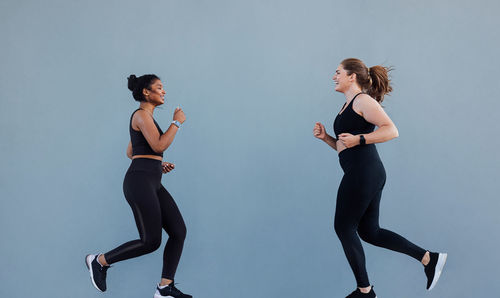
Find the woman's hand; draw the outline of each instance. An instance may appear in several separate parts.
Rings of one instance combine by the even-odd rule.
[[[313,135],[317,138],[323,140],[325,140],[326,136],[326,131],[324,127],[320,122],[316,122],[316,123],[313,130]]]
[[[171,171],[175,168],[175,165],[172,163],[167,162],[163,162],[162,165],[162,169],[163,173],[167,173]]]
[[[346,148],[351,148],[356,146],[360,144],[360,137],[356,135],[354,135],[347,133],[342,133],[340,134],[339,135],[339,139]]]
[[[174,121],[178,121],[182,124],[186,119],[185,115],[183,111],[180,107],[177,107],[174,112],[173,119]]]

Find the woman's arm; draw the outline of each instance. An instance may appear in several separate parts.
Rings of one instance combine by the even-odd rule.
[[[364,94],[359,96],[353,104],[354,111],[361,115],[367,121],[379,127],[374,131],[367,134],[363,134],[367,144],[382,143],[390,140],[399,136],[397,128],[378,102],[369,96]],[[339,139],[343,142],[345,146],[349,148],[358,145],[360,140],[360,135],[353,136],[353,135],[346,133],[339,134]]]
[[[337,140],[328,134],[327,135],[326,131],[324,127],[321,123],[317,122],[313,130],[313,133],[315,137],[322,140],[331,147],[335,150],[337,150],[337,148],[336,144]]]
[[[336,144],[337,140],[331,136],[327,134],[326,135],[326,136],[324,140],[323,141],[335,150],[337,150],[337,146]]]
[[[358,102],[362,115],[365,119],[367,121],[377,126],[379,128],[374,131],[368,134],[364,135],[367,144],[378,143],[386,142],[399,136],[398,129],[386,113],[380,104],[374,99],[366,95],[366,98]]]
[[[161,153],[167,149],[173,141],[178,130],[178,127],[172,123],[169,127],[161,136],[151,116],[147,111],[140,110],[135,113],[134,118],[136,124],[153,150],[157,153]],[[181,108],[177,108],[174,113],[174,119],[182,123],[185,121],[184,113]]]

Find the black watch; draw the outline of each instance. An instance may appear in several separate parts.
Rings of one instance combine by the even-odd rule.
[[[366,143],[366,139],[365,141],[364,135],[360,135],[360,145],[365,145]]]

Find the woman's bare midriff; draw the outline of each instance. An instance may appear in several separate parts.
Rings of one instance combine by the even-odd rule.
[[[337,140],[336,145],[338,154],[340,154],[340,152],[348,148],[339,140]]]
[[[136,155],[132,156],[132,159],[141,158],[146,158],[153,159],[157,160],[162,161],[162,156],[152,155]]]

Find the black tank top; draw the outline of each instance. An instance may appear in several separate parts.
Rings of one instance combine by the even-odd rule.
[[[141,131],[137,131],[132,128],[132,121],[133,115],[140,109],[136,109],[131,115],[129,128],[131,141],[132,145],[132,155],[154,155],[163,157],[163,153],[158,153],[153,150],[145,138]],[[153,120],[157,128],[161,136],[163,133],[160,127],[153,117]]]
[[[374,130],[375,126],[367,121],[361,116],[354,111],[352,107],[354,101],[358,95],[363,93],[358,93],[351,101],[344,111],[345,103],[341,110],[343,112],[337,115],[334,122],[334,130],[337,140],[339,134],[344,133],[349,133],[353,135],[370,133]]]

